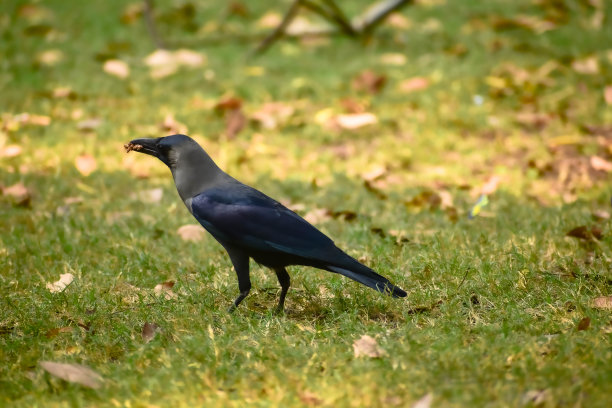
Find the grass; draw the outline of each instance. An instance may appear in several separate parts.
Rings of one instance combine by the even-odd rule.
[[[610,220],[594,221],[593,212],[609,209],[609,173],[586,168],[592,154],[610,161],[609,125],[612,113],[603,96],[603,87],[612,84],[610,52],[612,25],[591,26],[596,9],[578,2],[545,3],[489,1],[470,4],[427,2],[405,9],[411,28],[382,27],[367,45],[336,37],[317,45],[283,40],[258,60],[243,58],[254,43],[228,39],[212,45],[205,41],[213,32],[246,33],[257,31],[255,21],[275,4],[245,2],[250,15],[225,17],[218,3],[197,4],[193,17],[179,13],[181,2],[157,2],[162,35],[207,55],[207,66],[152,80],[142,59],[153,51],[142,21],[119,23],[126,4],[118,0],[77,4],[59,1],[34,2],[32,8],[10,0],[0,5],[2,112],[0,147],[17,143],[23,150],[19,156],[0,158],[1,186],[23,183],[32,195],[30,206],[19,206],[9,194],[0,195],[0,405],[21,406],[408,406],[430,392],[435,406],[607,406],[612,398],[611,311],[593,307],[593,298],[611,295]],[[302,215],[316,208],[356,212],[354,220],[323,216],[315,223],[339,245],[408,291],[407,300],[391,300],[340,276],[302,267],[291,268],[292,284],[284,317],[270,314],[279,293],[274,274],[252,264],[253,292],[234,315],[225,311],[239,290],[229,258],[210,236],[197,243],[181,241],[175,230],[194,221],[179,201],[167,169],[150,157],[122,153],[121,145],[133,138],[167,134],[159,125],[169,113],[199,140],[226,171],[276,198],[302,207]],[[242,98],[247,116],[266,102],[281,101],[296,112],[276,129],[264,129],[250,123],[234,140],[224,136],[225,121],[212,107],[227,94]],[[379,123],[356,131],[326,129],[315,121],[319,111],[342,113],[342,99],[354,99],[378,116]],[[85,364],[105,377],[104,387],[94,391],[47,375],[37,363],[44,360]],[[383,92],[373,95],[352,89],[350,79],[367,68],[388,77]],[[466,218],[481,185],[493,174],[503,180],[480,217]],[[386,354],[379,359],[355,358],[351,344],[365,333],[375,338]],[[515,23],[524,14],[555,21],[555,29],[538,34]],[[104,73],[101,61],[110,57],[128,62],[131,72],[125,81]],[[604,233],[601,241],[580,241],[565,234],[580,225],[597,225]],[[429,79],[427,90],[407,94],[400,91],[400,81],[416,76]],[[95,157],[98,169],[86,177],[75,168],[74,159],[85,152]],[[51,293],[45,286],[69,271],[76,279],[63,293]],[[49,126],[16,123],[14,117],[23,112],[50,117]],[[381,165],[387,168],[371,190],[364,186],[363,174]],[[153,287],[172,279],[176,298],[155,297]],[[598,74],[581,73],[572,62],[596,58]],[[142,341],[141,330],[146,321],[162,328],[151,342]],[[52,64],[39,63],[42,51],[60,50],[64,59]],[[453,198],[452,210],[426,198],[443,191]],[[79,121],[100,117],[103,123],[88,133],[78,129]],[[383,63],[386,53],[405,54],[407,63],[395,66]],[[517,112],[545,114],[544,124],[518,119]],[[160,202],[145,202],[140,192],[162,188]],[[66,99],[51,96],[58,87],[69,87],[73,93]],[[587,330],[577,330],[585,316],[591,320]],[[603,11],[607,19],[612,11],[606,2]],[[355,2],[351,13],[360,9],[364,2]],[[528,74],[523,82],[517,67]]]

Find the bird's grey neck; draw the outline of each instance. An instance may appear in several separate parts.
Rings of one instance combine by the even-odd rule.
[[[181,198],[187,205],[190,208],[191,199],[202,192],[208,189],[233,179],[219,168],[208,155],[204,153],[193,159],[187,158],[183,158],[179,161],[180,165],[171,167],[172,174],[179,194]]]

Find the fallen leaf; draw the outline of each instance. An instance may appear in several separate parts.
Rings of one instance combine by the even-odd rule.
[[[61,62],[64,58],[64,53],[60,50],[56,49],[47,50],[39,53],[36,59],[40,64],[48,66],[53,66]]]
[[[147,56],[144,60],[145,64],[150,67],[150,74],[153,79],[160,79],[169,76],[177,72],[180,67],[188,67],[192,68],[199,67],[205,64],[206,58],[204,55],[195,51],[186,49],[181,49],[174,51],[159,49]]]
[[[203,239],[205,235],[205,231],[201,225],[195,224],[189,224],[181,226],[177,231],[177,234],[185,241],[197,242]]]
[[[240,109],[243,103],[241,99],[236,97],[225,97],[219,100],[215,106],[215,110],[219,112],[223,112],[224,111]]]
[[[366,111],[366,103],[350,98],[345,98],[340,101],[341,106],[344,108],[345,112],[350,113],[362,113]]]
[[[380,58],[380,62],[387,65],[398,66],[402,66],[406,64],[407,60],[407,59],[406,55],[398,53],[383,53]]]
[[[362,72],[355,77],[352,82],[352,86],[354,90],[360,91],[364,91],[372,94],[376,94],[380,92],[386,84],[387,76],[378,74],[371,70],[367,70]]]
[[[151,189],[140,191],[136,194],[136,198],[145,203],[154,204],[160,202],[163,196],[163,188],[154,188]]]
[[[606,220],[610,219],[610,214],[608,211],[602,210],[594,210],[592,214],[593,218],[599,220]]]
[[[596,56],[592,56],[579,60],[574,60],[571,65],[574,70],[578,73],[586,75],[594,75],[599,73],[599,65],[598,60]]]
[[[54,337],[61,333],[66,333],[71,332],[73,331],[73,327],[62,327],[60,328],[54,328],[49,330],[45,333],[45,337],[49,338],[49,339]]]
[[[604,94],[604,99],[608,105],[612,105],[612,85],[609,85],[605,87],[603,92]]]
[[[180,49],[175,51],[174,52],[174,60],[178,65],[194,68],[202,66],[206,63],[206,59],[205,55],[195,51],[187,49]]]
[[[501,181],[500,177],[496,175],[492,175],[487,181],[480,189],[479,195],[490,195],[494,193],[497,189]]]
[[[19,206],[26,207],[30,205],[31,201],[31,193],[27,187],[22,183],[18,183],[2,189],[2,194],[10,197],[13,199],[15,204]]]
[[[603,235],[602,231],[596,225],[590,228],[586,226],[579,226],[572,229],[566,233],[566,236],[572,237],[588,241],[598,240],[602,239]]]
[[[172,291],[173,286],[175,285],[175,281],[167,281],[162,283],[155,286],[154,289],[154,294],[158,296],[159,296],[163,295],[166,300],[169,300],[174,299],[178,296]]]
[[[353,348],[355,357],[359,357],[363,356],[373,358],[378,358],[382,357],[385,353],[384,352],[377,343],[375,339],[368,335],[362,335],[362,337],[353,343]]]
[[[412,404],[411,408],[430,408],[433,400],[433,395],[432,393],[428,393],[414,403]]]
[[[410,93],[424,90],[428,88],[430,84],[429,79],[422,77],[414,77],[402,81],[399,85],[399,90],[404,93]]]
[[[287,104],[278,102],[272,102],[270,103],[266,103],[260,107],[260,109],[251,115],[252,119],[260,123],[265,129],[274,129],[278,127],[280,123],[284,122],[294,113],[295,109],[291,106]]]
[[[583,317],[579,322],[576,327],[577,327],[577,331],[582,331],[586,330],[590,327],[591,321],[592,320],[588,317]]]
[[[547,126],[550,122],[552,118],[550,114],[532,111],[528,110],[523,111],[519,112],[515,115],[516,122],[523,126],[527,128],[538,129],[542,129]]]
[[[383,176],[387,173],[387,167],[382,165],[378,165],[373,167],[369,170],[364,173],[362,173],[361,177],[365,180],[369,181],[373,181]]]
[[[47,126],[51,123],[51,119],[49,116],[32,114],[28,113],[22,113],[17,115],[12,119],[17,122],[23,124],[39,126]]]
[[[307,405],[312,406],[317,406],[322,404],[323,400],[318,397],[315,393],[309,391],[306,391],[299,393],[299,397],[302,402]]]
[[[150,342],[154,338],[158,331],[160,331],[160,327],[157,324],[153,323],[145,322],[142,329],[141,334],[142,338],[145,342],[146,343]]]
[[[592,306],[595,308],[600,309],[612,309],[612,296],[599,296],[601,297],[594,298],[592,302]]]
[[[265,14],[255,23],[258,28],[271,29],[276,28],[280,24],[282,20],[282,16],[277,12],[270,11]]]
[[[612,162],[609,161],[602,158],[598,156],[591,156],[590,159],[590,164],[592,168],[599,171],[612,172]]]
[[[111,59],[106,61],[103,66],[103,70],[108,74],[119,78],[124,79],[128,77],[130,73],[129,65],[123,61],[115,59]]]
[[[233,109],[235,110],[228,111],[226,115],[225,131],[226,137],[230,140],[234,139],[244,128],[246,126],[247,120],[241,109]]]
[[[97,163],[95,158],[89,154],[83,154],[75,158],[75,166],[82,175],[86,177],[95,171],[97,167]]]
[[[173,114],[167,114],[164,118],[163,122],[159,125],[162,130],[169,133],[174,134],[185,134],[189,133],[187,126],[180,122],[175,119]]]
[[[76,383],[90,388],[97,389],[102,385],[103,379],[100,375],[88,367],[83,365],[75,364],[59,363],[47,361],[42,361],[38,363],[42,368],[50,374],[71,383]]]
[[[68,285],[70,285],[74,279],[74,276],[70,273],[66,273],[64,274],[60,274],[60,279],[55,282],[46,284],[46,288],[52,293],[60,293],[64,291]]]
[[[22,149],[21,146],[15,144],[11,144],[3,147],[0,150],[0,157],[11,158],[18,156],[22,153]]]
[[[82,131],[89,132],[94,130],[99,127],[102,123],[102,120],[99,118],[90,118],[92,119],[88,119],[78,122],[77,125],[77,129]]]
[[[312,224],[319,224],[330,219],[332,215],[328,209],[313,209],[306,213],[303,218],[307,221]]]
[[[376,115],[366,112],[361,113],[351,114],[343,114],[335,116],[335,123],[343,129],[349,130],[353,130],[370,125],[378,123],[378,119]]]
[[[524,394],[523,399],[523,405],[528,405],[536,407],[541,406],[550,398],[550,392],[547,388],[543,390],[531,390]]]

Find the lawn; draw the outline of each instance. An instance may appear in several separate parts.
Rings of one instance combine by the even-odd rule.
[[[100,406],[123,407],[204,406],[413,406],[529,406],[606,407],[612,400],[612,240],[610,227],[612,156],[612,4],[605,1],[419,1],[387,21],[366,41],[337,36],[283,39],[260,57],[248,56],[288,3],[156,1],[157,30],[172,47],[172,54],[156,52],[142,17],[140,2],[6,1],[0,3],[0,399],[0,406]],[[331,237],[337,245],[409,292],[406,299],[391,299],[336,274],[303,267],[289,268],[292,279],[284,316],[272,314],[280,289],[274,273],[252,263],[253,291],[233,315],[226,310],[239,292],[235,273],[223,248],[200,229],[179,199],[167,167],[152,157],[123,151],[123,144],[134,138],[163,136],[181,132],[194,136],[225,171],[291,207]],[[94,388],[54,376],[43,369],[45,362],[86,365],[104,379]],[[371,355],[359,356],[354,344],[366,334],[377,342]],[[355,16],[368,1],[340,3]],[[73,277],[67,288],[52,285],[67,273]],[[302,24],[318,22],[306,12]]]

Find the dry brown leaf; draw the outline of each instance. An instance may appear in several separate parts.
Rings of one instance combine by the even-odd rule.
[[[53,66],[61,62],[64,58],[64,53],[60,50],[56,49],[47,50],[39,53],[36,59],[40,64],[48,66]]]
[[[97,163],[95,158],[89,154],[83,154],[75,158],[75,166],[82,175],[86,177],[95,171],[97,167]]]
[[[299,393],[299,397],[302,402],[307,405],[312,406],[317,406],[322,404],[323,400],[316,395],[315,393],[309,391],[306,391]]]
[[[0,157],[11,158],[18,156],[22,153],[22,149],[21,146],[15,144],[11,144],[0,148]]]
[[[612,85],[609,85],[605,87],[603,92],[604,98],[605,101],[607,105],[612,105]]]
[[[279,124],[287,120],[294,113],[295,109],[291,106],[287,104],[279,102],[272,102],[270,103],[266,103],[260,107],[260,109],[252,114],[251,118],[261,124],[265,129],[273,129],[278,128]]]
[[[180,49],[175,51],[173,57],[175,62],[179,65],[194,68],[202,66],[206,63],[206,59],[205,55],[195,51],[187,49]]]
[[[433,400],[433,395],[432,393],[428,393],[421,398],[413,404],[412,404],[411,408],[430,408]]]
[[[588,317],[583,317],[579,322],[576,327],[577,331],[582,331],[586,330],[590,327],[591,321],[592,320]]]
[[[174,299],[178,296],[172,291],[173,286],[175,285],[175,281],[166,281],[155,286],[154,289],[154,294],[158,296],[159,296],[163,295],[166,300],[169,300]]]
[[[154,204],[159,203],[163,196],[163,188],[154,188],[150,189],[141,191],[136,194],[136,198],[145,203]]]
[[[220,99],[215,106],[215,111],[222,112],[232,110],[241,109],[243,102],[240,98],[234,97],[225,97]]]
[[[480,191],[480,195],[489,195],[494,193],[497,189],[501,181],[501,178],[496,175],[492,175],[487,181],[481,188]]]
[[[382,357],[386,353],[380,347],[377,343],[375,339],[368,335],[362,335],[362,337],[353,343],[353,348],[355,357],[359,357],[363,356],[373,358],[378,358]]]
[[[312,224],[319,224],[330,219],[331,217],[331,212],[327,209],[313,209],[306,213],[303,218],[307,221]]]
[[[567,232],[566,236],[572,237],[588,241],[601,240],[603,237],[603,233],[599,227],[595,226],[590,227],[584,226],[578,226]]]
[[[143,340],[147,343],[153,340],[160,328],[157,324],[153,323],[145,322],[142,329],[141,334]]]
[[[45,361],[41,361],[39,364],[43,369],[52,375],[59,378],[72,383],[76,383],[91,388],[96,389],[100,388],[103,382],[103,378],[97,373],[91,369],[83,365],[76,364],[60,363]]]
[[[367,70],[362,72],[355,77],[352,82],[352,86],[355,90],[360,91],[364,91],[372,94],[376,94],[380,92],[386,84],[387,76],[378,74],[371,70]]]
[[[525,393],[523,397],[523,405],[527,405],[536,407],[543,406],[548,399],[550,399],[550,392],[547,388],[542,390],[531,390]]]
[[[247,120],[241,109],[235,109],[227,112],[226,116],[225,133],[227,138],[231,140],[235,138],[244,128],[246,126]]]
[[[402,66],[406,64],[407,60],[407,57],[403,54],[397,53],[383,53],[380,58],[380,62],[386,65],[398,66]]]
[[[270,11],[265,14],[255,23],[258,28],[271,29],[276,28],[280,24],[282,20],[282,16],[278,12]]]
[[[169,133],[174,134],[185,134],[189,133],[186,125],[180,122],[175,119],[173,114],[167,114],[164,118],[163,122],[159,125],[162,130]]]
[[[51,119],[49,116],[32,114],[28,113],[22,113],[14,116],[13,119],[14,121],[21,124],[31,125],[38,126],[47,126],[51,123]]]
[[[588,75],[594,75],[599,73],[599,65],[598,60],[596,56],[593,56],[578,60],[573,61],[571,65],[573,69],[577,72],[581,74]]]
[[[108,74],[119,78],[124,79],[128,77],[130,73],[129,65],[125,62],[117,59],[112,59],[106,61],[103,66],[103,70]]]
[[[67,286],[71,284],[75,277],[70,273],[66,273],[64,274],[60,274],[60,279],[55,282],[46,284],[46,288],[52,293],[60,293],[64,291],[67,287]]]
[[[612,172],[612,162],[609,161],[602,158],[598,156],[591,156],[590,159],[590,164],[592,168],[599,171]]]
[[[608,309],[608,310],[612,309],[612,296],[599,296],[601,297],[594,298],[592,302],[592,307],[599,309]]]
[[[353,130],[370,125],[378,123],[378,119],[376,115],[368,112],[361,113],[349,114],[344,114],[338,115],[333,119],[338,126],[343,129],[348,130]]]
[[[422,77],[414,77],[402,81],[399,85],[399,91],[406,93],[410,93],[424,90],[428,88],[431,82],[426,78]]]
[[[94,130],[99,127],[102,123],[102,119],[98,118],[91,118],[78,122],[77,125],[77,129],[86,132],[90,132]]]
[[[61,333],[66,333],[71,332],[73,331],[73,327],[63,327],[59,328],[54,328],[49,330],[45,333],[45,337],[49,338],[49,339],[54,337],[60,334]]]
[[[362,173],[361,177],[365,180],[369,181],[373,181],[383,176],[387,173],[387,169],[386,166],[380,165],[376,165],[364,173]]]
[[[594,210],[592,214],[593,218],[597,220],[606,220],[610,219],[610,214],[608,211],[604,210]]]
[[[29,189],[22,183],[18,183],[2,189],[2,193],[3,195],[11,197],[16,205],[26,207],[30,205],[31,201],[31,193]]]
[[[177,234],[185,241],[197,242],[203,239],[205,235],[205,230],[201,225],[195,224],[189,224],[181,226],[177,231]]]

